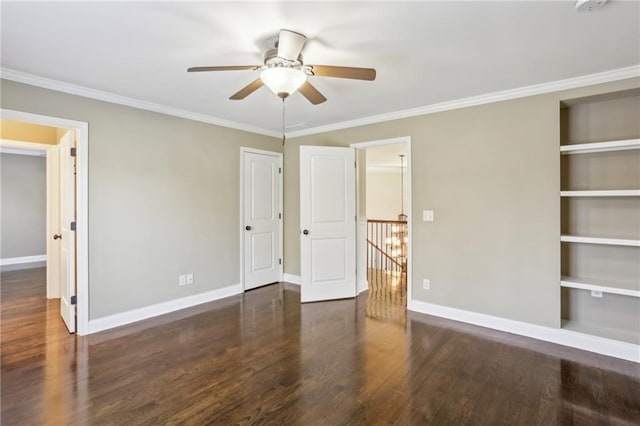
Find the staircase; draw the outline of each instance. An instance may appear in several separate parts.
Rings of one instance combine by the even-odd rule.
[[[407,268],[407,252],[408,232],[407,221],[400,221],[368,219],[367,224],[367,266],[370,271],[398,276],[406,274]]]

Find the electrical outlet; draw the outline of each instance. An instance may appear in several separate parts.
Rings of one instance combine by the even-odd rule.
[[[183,274],[184,275],[179,275],[179,285],[181,286],[185,286],[187,283],[187,276]]]
[[[432,210],[424,210],[423,213],[423,221],[432,222],[434,221],[434,211]]]
[[[424,280],[423,278],[423,289],[426,290],[430,290],[430,280],[425,278]]]
[[[597,291],[593,290],[591,292],[591,296],[597,298],[601,298],[603,297],[603,293],[601,291]]]
[[[188,273],[186,276],[186,284],[193,284],[194,282],[194,274],[192,273]]]

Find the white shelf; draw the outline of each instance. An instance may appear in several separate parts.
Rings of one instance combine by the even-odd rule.
[[[640,345],[640,335],[631,331],[618,329],[607,328],[563,319],[561,323],[561,328],[568,330],[585,334],[598,336],[619,341],[631,343],[636,345]]]
[[[561,197],[636,197],[640,196],[640,189],[636,189],[632,190],[589,190],[567,191],[561,191]]]
[[[577,154],[584,153],[607,152],[623,150],[640,149],[640,139],[631,139],[627,140],[609,141],[603,142],[567,145],[561,145],[560,150],[561,154]]]
[[[610,283],[604,281],[566,276],[562,276],[561,281],[561,287],[572,288],[590,291],[598,291],[604,293],[615,294],[640,298],[640,290],[634,290],[622,287],[620,284]]]
[[[609,245],[622,246],[627,246],[640,247],[640,240],[621,239],[609,238],[589,237],[585,237],[569,235],[562,235],[560,239],[562,243],[563,242],[581,243],[594,244]]]

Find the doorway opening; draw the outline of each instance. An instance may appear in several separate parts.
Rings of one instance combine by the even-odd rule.
[[[366,315],[372,318],[395,322],[405,323],[407,301],[410,297],[411,243],[410,222],[411,202],[410,137],[376,141],[352,145],[357,148],[358,166],[358,231],[357,235],[358,255],[358,292],[368,291]]]
[[[15,253],[3,250],[2,257],[3,278],[14,270],[39,269],[39,273],[31,274],[30,281],[35,293],[52,300],[47,301],[56,305],[59,316],[69,332],[88,335],[88,270],[87,207],[87,161],[88,127],[87,123],[9,110],[1,109],[2,135],[0,142],[4,165],[15,164],[17,157],[35,156],[46,157],[46,182],[40,182],[46,193],[46,202],[38,201],[45,212],[30,211],[29,215],[40,214],[35,220],[40,223],[40,231],[35,244],[37,254],[26,253],[33,248],[12,246],[3,232],[3,247],[16,249]],[[3,176],[3,185],[19,185],[20,175],[14,172],[13,176]],[[3,221],[2,228],[7,229],[12,225]],[[21,218],[16,216],[16,226],[20,226]]]

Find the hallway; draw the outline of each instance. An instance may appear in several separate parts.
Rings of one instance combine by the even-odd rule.
[[[281,282],[239,295],[86,337],[70,336],[57,316],[57,302],[44,300],[44,268],[2,273],[1,425],[46,424],[223,424],[298,424],[302,425],[395,424],[634,424],[640,423],[640,375],[637,364],[482,328],[409,312],[404,323],[368,315],[367,292],[353,300],[300,304],[299,287]]]

